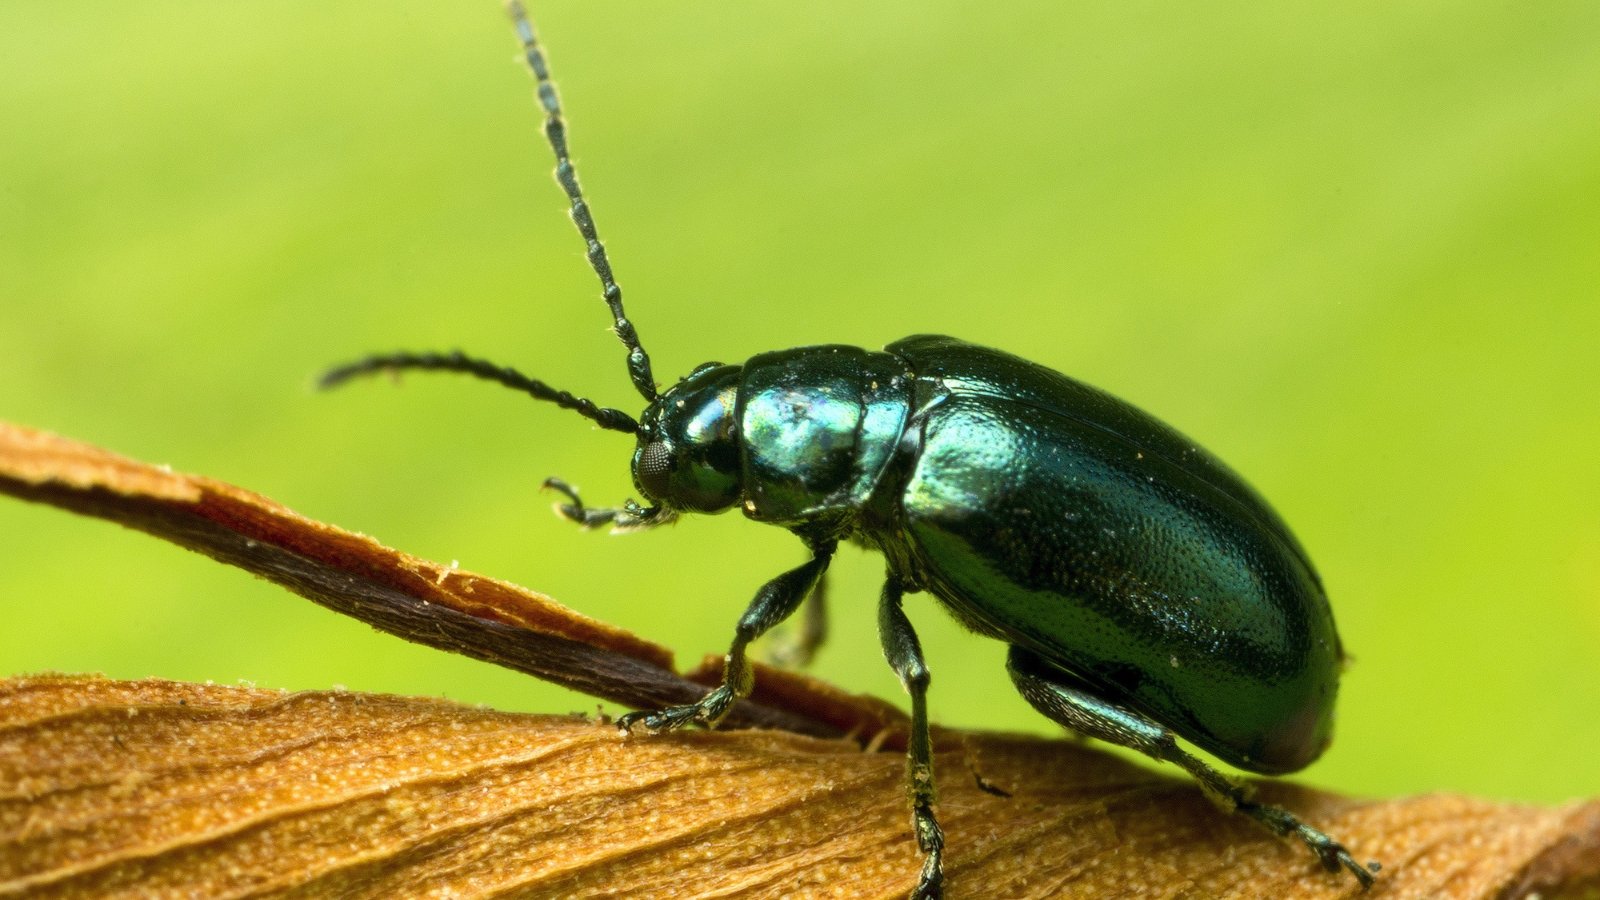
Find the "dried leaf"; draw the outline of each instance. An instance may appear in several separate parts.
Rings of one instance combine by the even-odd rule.
[[[263,892],[292,896],[443,896],[680,897],[905,896],[919,868],[901,784],[904,763],[893,753],[863,753],[855,743],[767,731],[697,732],[634,739],[582,718],[507,714],[432,700],[333,692],[287,693],[250,688],[44,675],[0,682],[0,894],[202,896]],[[1217,813],[1191,785],[1065,741],[972,734],[944,741],[940,813],[950,836],[951,897],[1261,896],[1330,897],[1353,894],[1354,881],[1322,872],[1302,849],[1275,842],[1247,823]],[[1600,888],[1600,802],[1548,810],[1442,795],[1364,804],[1284,784],[1264,792],[1389,863],[1373,897],[1509,897],[1583,877]],[[968,767],[1012,796],[980,790]]]
[[[504,714],[435,700],[48,675],[0,682],[0,896],[207,896],[260,892],[288,895],[903,897],[918,869],[897,754],[861,751],[898,740],[904,719],[886,703],[848,695],[801,675],[762,670],[755,702],[739,707],[739,721],[855,741],[751,730],[624,738],[614,729],[576,718]],[[217,481],[172,473],[36,431],[0,424],[0,491],[121,522],[245,568],[399,636],[499,663],[633,706],[684,701],[703,689],[671,671],[668,651],[521,588],[407,556]],[[1320,871],[1307,854],[1211,807],[1190,781],[1135,766],[1075,742],[944,731],[936,739],[951,897],[1157,896],[1324,897],[1353,895],[1354,881]],[[1273,781],[1259,791],[1385,865],[1373,897],[1592,896],[1600,892],[1600,801],[1547,809],[1442,794],[1364,803]]]
[[[40,431],[0,422],[0,492],[119,522],[252,572],[329,608],[406,639],[502,665],[636,709],[696,701],[720,677],[720,666],[695,671],[692,680],[673,672],[670,650],[581,614],[522,587],[402,553],[367,537],[304,517],[267,498],[213,479],[176,473]],[[872,698],[848,695],[818,680],[762,667],[755,696],[733,709],[728,724],[771,727],[821,736],[903,731],[904,717],[895,707]]]

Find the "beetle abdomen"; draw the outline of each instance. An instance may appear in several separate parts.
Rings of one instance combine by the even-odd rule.
[[[1115,400],[1122,426],[1114,432],[1052,407],[1075,403],[1072,395],[1000,397],[951,377],[946,398],[909,425],[921,430],[921,452],[902,493],[902,523],[928,586],[964,619],[1035,652],[1088,683],[1108,700],[1137,708],[1229,763],[1258,772],[1293,771],[1316,759],[1329,740],[1340,653],[1328,604],[1298,545],[1282,526],[1264,528],[1255,508],[1215,481],[1224,476],[1255,497],[1221,466],[1197,472],[1138,442],[1137,434],[1182,437],[1134,408]],[[954,341],[959,364],[992,352]],[[1024,366],[1067,380],[1010,356],[992,353],[993,366]],[[938,352],[927,347],[912,362],[921,378]]]

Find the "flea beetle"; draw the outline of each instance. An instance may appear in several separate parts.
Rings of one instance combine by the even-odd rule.
[[[927,591],[973,632],[1008,643],[1008,673],[1023,697],[1047,717],[1081,734],[1137,750],[1190,772],[1209,796],[1278,835],[1298,839],[1333,873],[1343,867],[1367,888],[1374,878],[1339,842],[1278,807],[1253,802],[1243,789],[1176,743],[1180,737],[1233,767],[1266,775],[1297,771],[1315,760],[1329,744],[1343,653],[1323,586],[1304,549],[1264,499],[1217,459],[1155,418],[1105,393],[1021,358],[947,337],[919,334],[874,351],[836,344],[762,353],[741,364],[704,363],[665,391],[659,391],[570,160],[561,106],[532,26],[516,0],[509,6],[536,89],[556,170],[626,355],[629,377],[646,404],[638,419],[491,363],[458,353],[396,353],[371,356],[327,372],[324,387],[372,373],[419,369],[471,374],[575,411],[602,428],[635,436],[632,481],[648,503],[594,509],[557,478],[546,483],[566,497],[559,512],[584,527],[628,531],[654,528],[688,513],[739,511],[749,519],[789,529],[809,548],[810,560],[762,585],[738,622],[721,684],[695,704],[626,714],[617,721],[624,731],[662,732],[693,723],[714,727],[754,683],[747,647],[812,598],[808,617],[819,623],[824,575],[840,540],[878,549],[887,561],[877,620],[884,654],[912,699],[908,768],[913,831],[924,858],[914,898],[941,895],[944,836],[937,822],[927,706],[930,672],[902,604],[905,594]]]

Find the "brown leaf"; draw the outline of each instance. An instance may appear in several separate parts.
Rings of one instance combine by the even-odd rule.
[[[525,588],[402,553],[367,537],[304,517],[267,498],[210,478],[180,474],[47,433],[0,422],[0,492],[119,522],[252,572],[329,608],[406,639],[502,665],[635,709],[696,701],[720,677],[720,664],[708,673],[703,666],[688,679],[674,672],[670,650],[570,609]],[[820,736],[903,731],[904,717],[895,707],[872,698],[849,695],[813,678],[761,668],[756,694],[733,709],[728,724],[771,727]]]
[[[265,892],[291,896],[387,897],[396,895],[582,897],[900,897],[911,888],[918,866],[902,789],[903,763],[895,753],[864,753],[852,742],[750,730],[627,738],[610,727],[577,718],[507,714],[440,701],[338,692],[286,693],[252,688],[44,675],[0,682],[0,894],[194,896]],[[952,897],[1162,896],[1330,897],[1354,894],[1354,880],[1321,872],[1308,855],[1212,808],[1188,782],[1154,773],[1071,742],[970,733],[944,743],[940,812],[951,841],[948,867]],[[1364,804],[1287,785],[1270,785],[1263,792],[1388,863],[1372,897],[1517,897],[1537,888],[1600,886],[1600,803],[1549,809],[1439,795]],[[968,767],[1012,794],[1002,798],[979,789]]]
[[[576,718],[512,715],[435,701],[335,692],[287,693],[235,687],[49,675],[0,682],[0,895],[407,895],[903,897],[918,870],[898,754],[862,752],[861,746],[898,743],[904,718],[884,702],[848,695],[805,676],[762,670],[755,701],[737,708],[738,721],[852,741],[752,730],[623,738],[614,729]],[[246,568],[327,606],[404,637],[518,669],[635,707],[684,702],[704,689],[671,671],[668,651],[518,587],[408,556],[217,481],[172,473],[40,432],[0,424],[0,491],[117,521]],[[1354,880],[1321,872],[1307,854],[1213,808],[1190,781],[1146,770],[1074,742],[942,731],[937,760],[951,897],[1150,896],[1327,897],[1353,895]],[[1503,897],[1600,892],[1600,801],[1551,809],[1440,795],[1364,803],[1273,781],[1259,791],[1385,865],[1373,897]],[[690,677],[715,680],[714,665]],[[978,778],[1011,796],[983,791]]]

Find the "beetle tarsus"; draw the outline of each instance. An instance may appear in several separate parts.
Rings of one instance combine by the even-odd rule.
[[[596,529],[609,525],[612,534],[651,528],[674,521],[677,515],[665,507],[644,507],[632,500],[626,501],[621,508],[592,508],[584,505],[575,488],[559,478],[551,477],[543,481],[542,488],[556,491],[566,497],[569,502],[553,504],[557,515],[586,529]]]
[[[1371,888],[1378,865],[1371,862],[1371,869],[1358,863],[1345,846],[1325,833],[1302,822],[1288,811],[1278,807],[1250,802],[1236,805],[1236,810],[1250,817],[1280,836],[1294,836],[1316,855],[1327,872],[1338,873],[1341,868],[1347,870],[1357,879],[1363,891]]]
[[[613,509],[588,508],[583,503],[575,488],[559,478],[551,477],[542,482],[541,488],[555,491],[566,497],[568,502],[555,504],[554,508],[558,515],[587,529],[600,527],[614,521],[617,511]]]
[[[1328,872],[1337,873],[1342,869],[1349,871],[1358,881],[1364,892],[1374,884],[1374,874],[1381,866],[1374,862],[1364,866],[1357,862],[1345,846],[1325,833],[1302,822],[1292,814],[1282,808],[1253,802],[1243,802],[1234,806],[1237,811],[1255,820],[1274,833],[1284,837],[1294,837],[1309,848]]]
[[[697,723],[712,727],[725,715],[734,698],[722,687],[710,693],[698,703],[665,708],[661,710],[635,712],[623,715],[616,720],[618,729],[631,734],[636,728],[652,734],[675,730],[691,723]]]
[[[910,895],[913,900],[932,900],[943,897],[943,875],[942,856],[944,845],[943,833],[934,816],[930,807],[919,804],[913,810],[914,828],[920,849],[924,855],[918,883]]]

